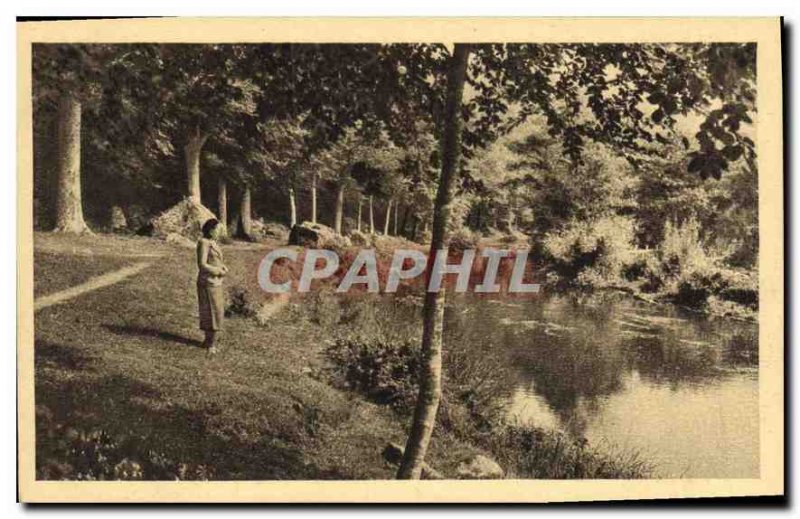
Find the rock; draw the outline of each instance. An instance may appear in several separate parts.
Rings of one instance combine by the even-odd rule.
[[[176,234],[192,241],[196,241],[201,236],[202,226],[206,221],[212,218],[216,218],[215,214],[201,204],[194,201],[190,198],[186,198],[180,202],[151,220],[152,230],[152,235],[164,238],[171,234]]]
[[[319,248],[344,249],[352,246],[351,241],[347,238],[338,234],[331,228],[318,223],[316,224],[306,221],[293,227],[289,235],[288,245],[295,245]]]
[[[456,471],[458,479],[500,479],[506,476],[501,466],[493,460],[483,455],[478,454],[471,459],[463,462],[458,465]]]
[[[321,241],[328,239],[335,234],[334,229],[321,224],[306,221],[292,227],[288,240],[289,245],[310,246],[318,246]]]
[[[187,238],[176,233],[170,233],[164,238],[166,242],[187,248],[195,248],[195,242]]]
[[[390,441],[381,453],[386,461],[394,465],[399,465],[402,460],[404,452],[404,448],[397,444]],[[422,479],[434,480],[441,479],[445,479],[443,475],[424,461],[422,468]]]
[[[127,220],[123,211],[121,207],[117,206],[112,206],[111,210],[110,219],[110,225],[112,232],[122,232],[127,231],[128,227]]]
[[[280,223],[274,222],[269,222],[263,224],[261,231],[263,237],[267,238],[271,238],[280,241],[284,241],[288,240],[289,235],[290,231],[288,227]]]
[[[383,456],[386,461],[395,465],[399,465],[402,460],[404,449],[396,443],[390,442],[384,449],[382,453]]]

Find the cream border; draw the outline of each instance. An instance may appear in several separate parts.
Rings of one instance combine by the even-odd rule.
[[[784,399],[783,386],[784,338],[782,101],[780,20],[776,18],[601,18],[595,19],[541,18],[268,18],[168,18],[160,19],[105,20],[23,23],[17,25],[18,181],[18,366],[19,498],[24,502],[537,502],[728,496],[778,495],[784,493]],[[503,481],[407,481],[177,482],[65,482],[35,481],[34,389],[33,374],[33,297],[31,64],[31,42],[348,42],[433,41],[448,42],[620,42],[757,41],[758,121],[760,245],[760,425],[761,477],[757,479],[708,479],[617,481],[592,480],[586,481],[515,480]]]

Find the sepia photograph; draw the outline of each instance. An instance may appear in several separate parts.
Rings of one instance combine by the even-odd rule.
[[[410,24],[392,21],[170,20],[18,23],[20,83],[20,253],[29,256],[19,287],[20,482],[32,500],[141,500],[145,496],[103,482],[148,482],[168,500],[260,501],[506,501],[631,499],[639,488],[649,497],[780,494],[783,486],[783,286],[780,19],[731,20],[476,20]],[[245,486],[292,481],[307,485],[282,496],[282,486]],[[214,485],[240,481],[241,495]],[[353,483],[339,494],[321,482]],[[410,480],[414,487],[387,487],[389,480]]]

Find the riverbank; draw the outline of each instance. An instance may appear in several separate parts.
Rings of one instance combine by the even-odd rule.
[[[108,273],[141,259],[142,254],[152,255],[155,261],[140,274],[36,312],[35,346],[37,477],[44,479],[390,479],[397,468],[382,455],[387,443],[404,444],[408,415],[366,397],[361,392],[342,387],[329,351],[334,332],[353,329],[353,312],[321,290],[309,302],[286,302],[266,316],[235,311],[228,321],[221,354],[210,358],[199,346],[201,337],[196,322],[193,250],[152,239],[98,235],[77,237],[37,234],[34,240],[35,295],[46,296],[94,275]],[[584,477],[597,471],[570,469],[566,464],[579,459],[588,468],[591,450],[532,433],[486,436],[483,443],[474,437],[452,431],[437,433],[431,444],[428,462],[446,477],[458,477],[460,466],[479,455],[493,456],[503,466],[507,477],[545,477],[544,472],[521,472],[510,461],[519,457],[518,446],[535,446],[533,460],[563,450],[561,477]],[[268,245],[234,245],[226,246],[226,259],[231,267],[231,288],[239,288],[242,308],[257,308],[270,300],[252,301],[257,266]],[[460,403],[444,409],[443,423],[462,413],[480,416],[479,408]]]

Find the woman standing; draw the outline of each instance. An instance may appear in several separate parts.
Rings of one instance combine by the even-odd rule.
[[[197,253],[198,273],[197,284],[200,327],[205,333],[204,347],[208,349],[209,354],[216,354],[215,342],[217,335],[222,329],[224,317],[224,301],[223,280],[228,271],[223,262],[223,257],[221,248],[217,241],[221,229],[219,221],[213,218],[205,222],[202,228],[202,236],[197,243]]]

